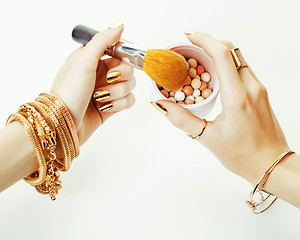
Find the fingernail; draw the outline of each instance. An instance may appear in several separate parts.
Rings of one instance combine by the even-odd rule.
[[[121,79],[121,73],[119,72],[110,72],[112,73],[108,73],[106,78],[108,83],[112,83]]]
[[[109,104],[106,104],[100,107],[99,110],[99,111],[104,112],[108,111],[109,110],[113,107],[113,104],[111,103],[107,103]]]
[[[183,33],[186,35],[192,35],[198,33],[195,31],[187,31]]]
[[[109,28],[114,30],[122,26],[124,21],[123,18],[120,18],[114,22]]]
[[[99,90],[95,92],[93,97],[94,97],[95,100],[99,102],[106,99],[110,97],[110,92],[107,90]]]
[[[150,102],[156,109],[165,115],[169,112],[159,103],[154,102]]]

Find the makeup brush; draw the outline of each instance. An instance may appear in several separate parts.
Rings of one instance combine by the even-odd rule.
[[[146,72],[150,78],[151,78],[159,85],[167,89],[172,91],[176,91],[182,88],[185,80],[188,75],[188,66],[185,58],[181,55],[173,51],[165,49],[154,49],[146,50],[137,47],[131,43],[124,40],[120,40],[119,42],[105,50],[105,54],[110,56],[121,60],[126,63]],[[72,36],[73,40],[84,45],[88,43],[98,31],[83,25],[77,25],[72,32]]]

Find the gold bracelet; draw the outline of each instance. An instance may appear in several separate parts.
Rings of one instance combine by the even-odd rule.
[[[66,171],[69,169],[73,159],[79,155],[79,141],[74,121],[67,107],[59,98],[52,94],[48,94],[44,93],[39,96],[36,101],[23,104],[19,107],[18,112],[10,115],[7,121],[7,125],[15,121],[21,122],[24,126],[25,130],[33,145],[39,164],[39,169],[25,178],[26,181],[35,187],[38,192],[44,194],[49,194],[52,200],[55,200],[61,185],[60,175],[58,170]],[[63,153],[62,159],[57,159],[56,151],[57,138],[60,142]]]
[[[49,194],[52,200],[55,200],[59,190],[62,186],[61,185],[61,181],[59,178],[60,175],[57,168],[54,165],[56,158],[55,147],[56,149],[56,136],[55,129],[51,128],[38,110],[33,106],[29,104],[24,104],[19,107],[18,112],[24,116],[31,124],[35,130],[39,138],[40,146],[42,147],[46,161],[45,168],[46,166],[46,175],[43,182],[41,184],[35,185],[36,190],[40,193],[45,194]],[[34,103],[31,104],[35,105]]]
[[[64,154],[64,157],[61,159],[57,159],[56,163],[56,167],[60,170],[62,171],[66,171],[70,168],[71,160],[71,155],[69,145],[67,141],[66,137],[62,128],[58,120],[55,115],[47,105],[42,102],[38,101],[37,103],[44,109],[47,114],[48,117],[50,118],[54,125],[57,133],[58,138],[61,144],[62,149]]]
[[[78,136],[76,127],[70,112],[69,110],[62,100],[56,96],[52,93],[41,93],[40,95],[48,98],[54,102],[59,108],[67,124],[72,137],[73,142],[75,149],[75,158],[79,156],[80,152],[80,148]]]
[[[274,198],[268,202],[270,202],[267,206],[262,208],[263,209],[257,209],[263,204],[272,196],[268,192],[266,197],[265,197],[262,192],[265,185],[270,175],[275,168],[283,158],[290,154],[291,154],[295,153],[294,152],[290,150],[283,153],[273,162],[260,179],[257,184],[251,192],[250,195],[250,199],[246,201],[246,204],[252,209],[253,213],[258,214],[259,214],[265,211],[276,201],[277,197],[272,197]],[[254,200],[255,194],[258,194],[258,201]]]
[[[35,172],[24,178],[24,180],[34,186],[38,185],[44,182],[47,172],[46,166],[46,162],[43,151],[41,147],[40,143],[34,129],[32,125],[26,117],[19,113],[15,113],[10,115],[6,123],[6,126],[15,121],[18,121],[22,123],[24,127],[26,132],[30,139],[34,147],[34,148],[37,158],[39,165],[39,170]]]
[[[34,125],[41,142],[42,148],[43,150],[46,149],[49,144],[57,146],[56,145],[56,137],[55,130],[53,127],[51,128],[37,109],[29,103],[30,104],[24,104],[20,106],[18,112],[22,114]]]
[[[40,101],[47,105],[54,114],[58,120],[60,125],[63,130],[63,132],[66,137],[69,149],[70,149],[70,161],[66,163],[65,167],[68,171],[70,167],[73,159],[75,158],[75,147],[69,130],[62,114],[58,108],[51,100],[46,97],[40,95],[37,99],[37,101]]]

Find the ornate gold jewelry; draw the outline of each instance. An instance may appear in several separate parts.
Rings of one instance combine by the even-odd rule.
[[[80,146],[76,127],[70,112],[69,110],[62,100],[53,94],[51,93],[42,93],[41,96],[45,96],[52,100],[59,108],[67,124],[69,130],[71,134],[75,150],[75,158],[79,156],[80,152]]]
[[[58,138],[59,138],[64,154],[64,157],[61,159],[57,159],[57,164],[56,166],[62,171],[67,171],[70,167],[72,161],[70,148],[69,143],[66,136],[63,128],[60,123],[61,121],[58,120],[56,116],[52,111],[49,106],[45,104],[41,98],[40,97],[35,101],[38,101],[39,105],[47,112],[47,114],[53,123],[54,123]]]
[[[47,170],[46,167],[46,162],[43,151],[41,146],[37,135],[35,132],[34,128],[29,120],[21,114],[19,113],[15,113],[10,115],[6,123],[6,125],[7,125],[15,121],[19,121],[24,126],[25,130],[29,137],[34,147],[38,162],[39,162],[39,170],[35,172],[24,178],[24,180],[34,186],[41,184],[44,180],[46,175]]]
[[[19,121],[24,125],[25,129],[33,144],[39,163],[39,169],[25,178],[26,181],[35,187],[38,192],[44,194],[49,194],[52,200],[55,200],[61,185],[60,175],[58,170],[67,171],[70,167],[72,160],[79,155],[79,142],[74,121],[69,111],[63,102],[53,94],[43,93],[38,98],[36,102],[31,102],[20,106],[17,113],[11,114],[7,121],[7,125],[14,121]],[[64,155],[63,159],[57,159],[56,152],[56,146],[57,142],[56,137],[59,139]]]
[[[238,71],[240,68],[247,67],[248,67],[248,65],[241,53],[242,52],[238,49],[240,48],[233,48],[235,49],[230,49],[231,54],[232,56],[237,69]]]
[[[197,136],[193,137],[191,134],[187,134],[189,137],[195,140],[198,140],[200,138],[204,131],[207,125],[207,123],[206,119],[203,119],[204,123],[202,128],[200,132]]]

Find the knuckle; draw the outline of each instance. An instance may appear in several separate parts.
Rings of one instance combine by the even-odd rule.
[[[120,83],[114,87],[116,88],[115,91],[117,96],[115,96],[121,98],[125,96],[126,96],[126,88],[124,83]]]
[[[224,44],[229,48],[234,48],[234,45],[231,41],[227,40],[222,40],[223,44]]]
[[[257,100],[266,99],[268,96],[267,89],[261,84],[260,84],[255,88],[254,93],[254,98]]]
[[[227,46],[223,45],[219,47],[216,51],[215,56],[218,58],[227,59],[231,59],[232,57],[230,51],[230,50]]]
[[[126,64],[124,67],[124,70],[127,74],[129,79],[133,74],[134,70],[132,66]]]

